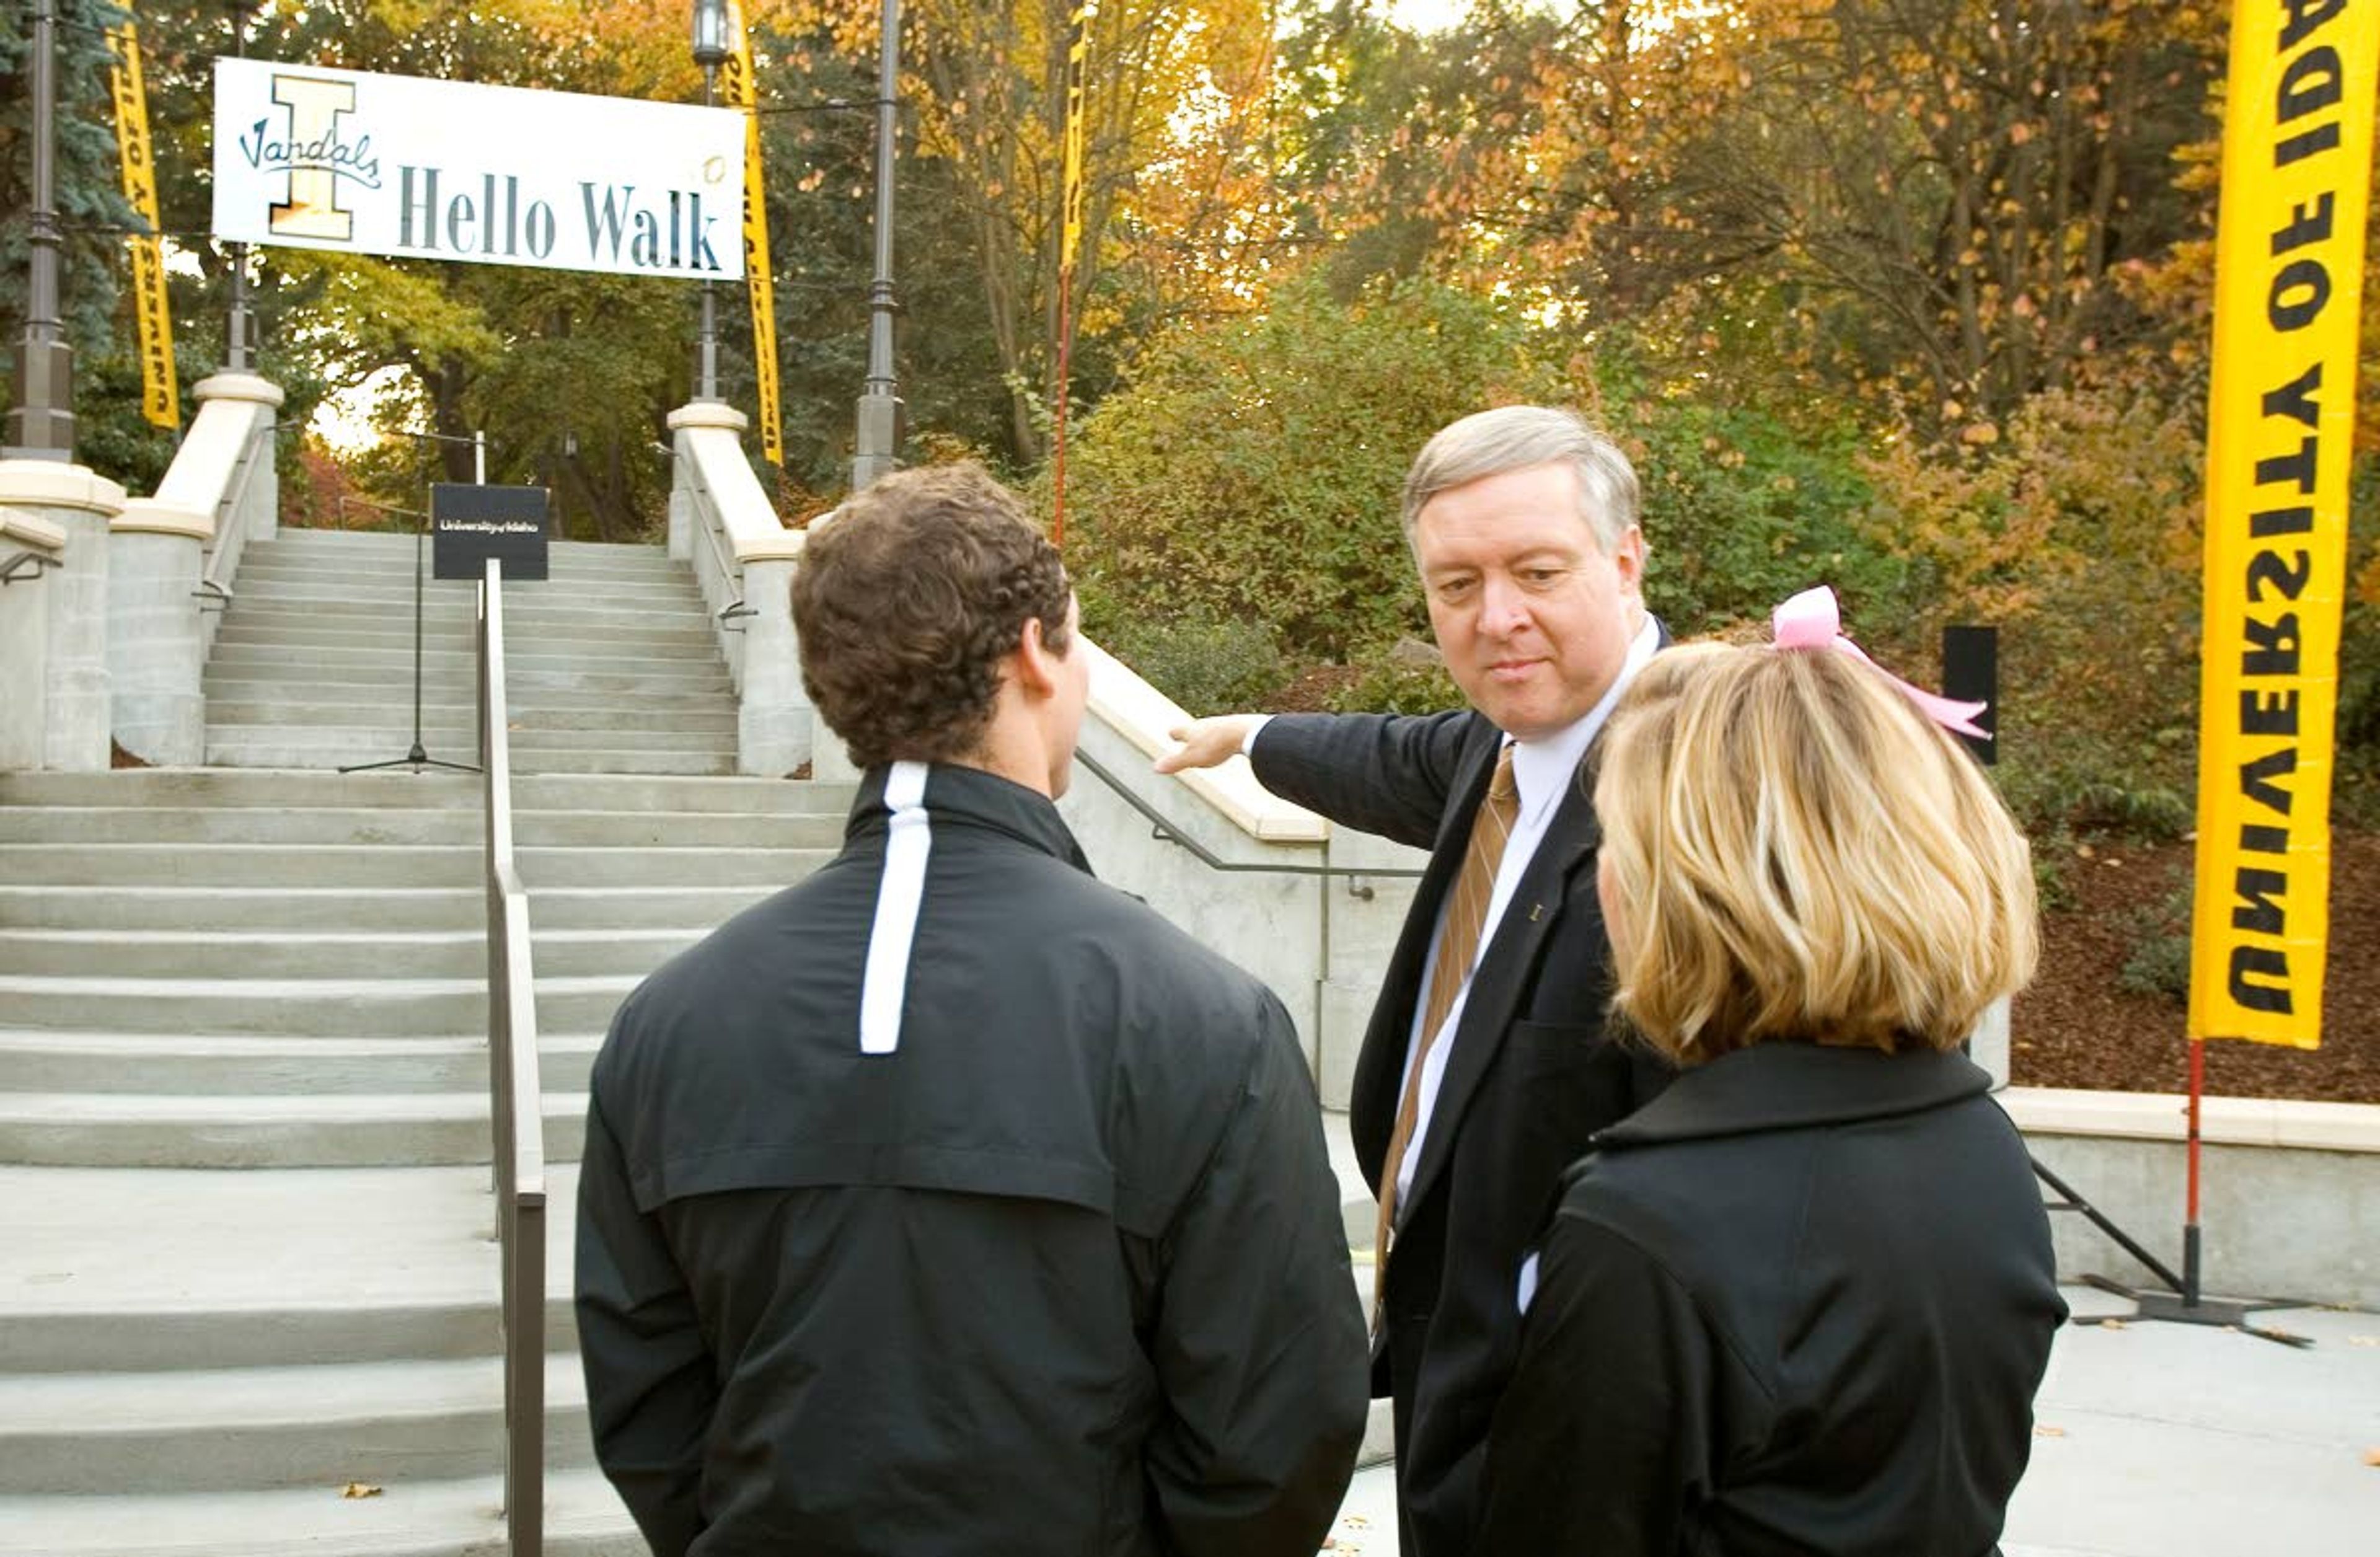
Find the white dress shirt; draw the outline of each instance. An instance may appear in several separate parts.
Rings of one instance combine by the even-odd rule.
[[[1568,786],[1578,782],[1579,764],[1627,686],[1658,648],[1658,629],[1648,613],[1632,640],[1619,675],[1599,702],[1578,722],[1548,736],[1515,742],[1513,767],[1519,811],[1498,870],[1471,972],[1491,946],[1503,914]],[[1434,1108],[1467,1001],[1471,973],[1447,1012],[1439,1040],[1431,1044],[1422,1072],[1415,1130],[1400,1164],[1397,1189],[1397,1217],[1401,1223],[1410,1205],[1413,1174],[1421,1159]],[[1409,1083],[1412,1057],[1420,1044],[1422,1017],[1428,1008],[1436,943],[1443,929],[1445,911],[1441,905],[1416,1000],[1398,1097]]]

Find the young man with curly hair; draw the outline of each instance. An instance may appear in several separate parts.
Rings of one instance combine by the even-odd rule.
[[[1010,495],[973,466],[885,477],[810,535],[793,590],[805,680],[816,707],[866,771],[841,853],[813,877],[743,914],[648,979],[619,1012],[592,1075],[577,1247],[577,1312],[598,1456],[657,1554],[1048,1552],[1306,1557],[1322,1542],[1347,1482],[1363,1425],[1365,1336],[1313,1086],[1288,1016],[1269,990],[1093,876],[1058,812],[1088,692],[1075,603],[1060,559]]]

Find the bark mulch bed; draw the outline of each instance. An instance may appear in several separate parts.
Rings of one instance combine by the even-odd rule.
[[[2174,967],[2184,954],[2174,933],[2186,937],[2192,845],[2187,843],[2139,846],[2104,840],[2075,844],[2058,863],[2071,903],[2045,912],[2042,967],[2033,987],[2016,999],[2011,1016],[2011,1078],[2020,1085],[2163,1092],[2185,1091],[2188,1071],[2184,1006],[2177,995],[2127,991],[2121,982],[2128,961],[2140,972]],[[2380,834],[2341,831],[2334,833],[2328,950],[2321,1049],[2310,1052],[2232,1040],[2206,1044],[2206,1091],[2210,1095],[2380,1103]]]

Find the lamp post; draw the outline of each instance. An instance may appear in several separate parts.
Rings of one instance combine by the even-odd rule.
[[[55,0],[35,0],[31,54],[32,115],[32,207],[30,222],[30,278],[25,332],[17,360],[15,405],[8,416],[7,456],[71,463],[74,439],[71,347],[65,341],[59,317],[59,227],[55,199]]]
[[[875,275],[871,285],[868,371],[858,404],[852,485],[856,492],[896,468],[905,414],[892,365],[893,319],[898,308],[892,275],[899,0],[883,0],[880,45],[876,156]]]
[[[704,105],[714,106],[718,71],[729,55],[726,0],[694,0],[692,55],[704,73]],[[718,344],[714,286],[707,279],[701,285],[698,372],[696,398],[700,401],[718,401],[717,369]]]
[[[248,270],[249,246],[242,241],[230,244],[231,292],[227,321],[225,371],[245,374],[251,370],[250,347],[254,327],[249,300]],[[229,0],[233,32],[233,50],[235,58],[246,58],[246,36],[252,0]]]

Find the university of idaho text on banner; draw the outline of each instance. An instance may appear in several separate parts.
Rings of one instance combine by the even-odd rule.
[[[2213,373],[2209,415],[2198,833],[2189,1029],[2192,1039],[2237,1038],[2310,1048],[2318,1046],[2327,925],[2330,798],[2359,322],[2380,27],[2375,0],[2235,0],[2222,172]]]
[[[225,239],[369,254],[709,280],[741,277],[746,116],[728,109],[442,81],[225,57],[215,63],[213,234]]]
[[[781,468],[783,463],[783,428],[773,315],[773,275],[767,226],[760,127],[757,110],[757,84],[750,41],[738,0],[728,0],[730,35],[735,41],[722,72],[723,102],[742,113],[747,125],[745,172],[745,211],[741,238],[752,322],[759,435],[763,458]]]
[[[114,53],[111,81],[116,120],[122,188],[127,201],[146,229],[128,236],[133,298],[142,373],[142,411],[145,420],[161,428],[178,429],[180,411],[157,198],[140,47],[135,24],[128,20],[107,30]]]

